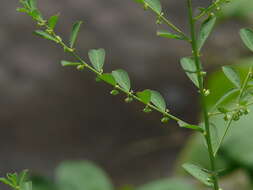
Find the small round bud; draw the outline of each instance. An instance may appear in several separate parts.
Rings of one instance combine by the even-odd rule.
[[[126,104],[127,103],[131,103],[133,100],[133,98],[129,96],[126,98],[125,99]]]
[[[162,123],[169,123],[167,122],[171,119],[169,118],[165,116],[165,118],[164,116],[161,120]]]
[[[119,94],[119,91],[115,89],[111,91],[110,94],[115,96]]]
[[[204,95],[207,96],[210,94],[210,90],[206,89],[204,89]]]
[[[58,43],[62,42],[62,38],[60,36],[56,36],[56,39]]]
[[[98,77],[96,77],[95,80],[97,82],[101,82],[101,79]]]
[[[86,65],[78,65],[77,68],[77,70],[81,71],[84,70],[85,66]]]
[[[223,119],[226,121],[230,120],[232,117],[230,114],[226,114]]]
[[[152,112],[152,109],[148,106],[146,106],[143,110],[143,112],[148,113]]]

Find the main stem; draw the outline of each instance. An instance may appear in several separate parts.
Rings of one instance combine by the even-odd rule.
[[[206,105],[205,96],[205,91],[203,81],[204,81],[204,77],[201,66],[200,57],[200,53],[198,48],[197,45],[196,37],[195,22],[193,15],[192,4],[192,0],[187,0],[188,9],[189,15],[189,20],[191,32],[191,43],[194,60],[196,65],[199,88],[201,101],[201,105],[203,110],[204,121],[205,127],[205,131],[204,135],[207,145],[209,155],[213,184],[213,189],[215,190],[219,190],[218,180],[215,163],[215,158],[213,149],[211,141],[210,126],[209,118]]]

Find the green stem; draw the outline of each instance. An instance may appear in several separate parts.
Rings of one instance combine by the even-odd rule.
[[[226,0],[217,0],[214,2],[208,7],[198,15],[195,17],[194,16],[194,20],[198,20],[202,17],[211,12],[216,8],[220,6],[222,3],[226,2]]]
[[[163,111],[156,107],[151,104],[147,103],[149,104],[144,104],[146,105],[153,109],[154,110],[158,111],[159,112],[165,116],[169,117],[169,118],[174,120],[178,122],[184,122],[184,121],[173,115],[172,115],[165,111]],[[84,65],[85,65],[86,68],[93,72],[97,75],[99,76],[103,75],[101,73],[97,71],[89,65],[79,56],[74,52],[71,52],[72,57],[73,56]],[[125,90],[119,86],[117,86],[117,89],[124,93],[125,93],[129,96],[130,96],[136,100],[140,102],[142,102],[140,98],[139,97],[135,95],[131,92]]]
[[[200,92],[201,104],[203,111],[204,120],[205,128],[205,135],[204,135],[207,145],[210,162],[211,170],[212,170],[213,188],[215,190],[219,190],[218,179],[216,170],[214,153],[211,141],[210,125],[209,118],[206,105],[205,98],[204,86],[203,84],[204,78],[202,74],[201,64],[199,55],[199,51],[197,45],[196,37],[195,22],[193,15],[192,5],[192,1],[191,0],[187,0],[188,4],[189,20],[190,27],[191,31],[191,43],[193,55],[196,66],[198,72],[197,72],[199,87]]]
[[[214,156],[216,156],[225,138],[229,130],[233,120],[233,117],[231,117],[231,118],[228,122],[226,126],[225,132],[224,133],[220,141],[219,142],[219,143],[215,151],[214,152]]]
[[[149,9],[153,11],[157,16],[158,17],[169,27],[173,30],[179,34],[185,39],[188,41],[190,41],[189,37],[183,32],[175,25],[165,17],[161,14],[163,13],[159,13],[150,6],[148,4]]]
[[[240,90],[240,93],[238,99],[238,103],[240,103],[240,101],[248,84],[249,80],[251,79],[252,73],[252,65],[249,69],[248,73],[246,77]]]

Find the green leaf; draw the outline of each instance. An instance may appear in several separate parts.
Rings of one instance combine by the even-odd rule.
[[[74,25],[73,25],[70,37],[70,47],[73,48],[75,44],[79,31],[82,23],[82,21],[76,21],[78,22],[74,23]]]
[[[32,190],[32,182],[30,181],[26,182],[25,182],[22,184],[20,189],[23,190]]]
[[[79,62],[72,62],[63,60],[62,62],[61,60],[61,64],[63,67],[72,66],[78,66],[82,64]]]
[[[149,90],[145,90],[141,92],[137,92],[137,95],[144,104],[148,104],[151,100],[151,91]]]
[[[253,51],[253,30],[245,28],[240,30],[240,34],[241,38],[245,45],[249,50]]]
[[[20,173],[18,176],[18,185],[21,186],[25,181],[27,177],[28,170],[24,170],[21,172]]]
[[[113,187],[106,173],[91,162],[87,161],[66,161],[62,163],[61,163],[59,167],[56,169],[56,176],[57,182],[59,185],[59,189],[64,190],[113,190]]]
[[[232,67],[228,66],[223,66],[222,68],[223,72],[228,79],[237,87],[240,88],[241,84],[241,82],[240,78],[238,74]]]
[[[134,189],[138,190],[196,190],[192,184],[187,182],[188,181],[178,178],[171,178],[169,179],[165,178],[167,179],[162,179],[156,180],[152,182],[150,182]]]
[[[1,177],[0,179],[0,183],[1,181],[2,183],[7,185],[12,186],[12,184],[8,179],[4,178]]]
[[[210,177],[211,177],[209,173],[208,173],[202,168],[193,164],[187,163],[185,165],[184,163],[182,167],[190,174],[201,182],[208,186],[213,186],[213,185],[210,181]]]
[[[32,10],[37,9],[37,0],[29,0],[27,1],[29,6]]]
[[[197,44],[198,50],[202,50],[201,49],[212,31],[215,25],[216,21],[216,17],[214,16],[209,16],[202,24],[200,30],[200,32],[198,38]]]
[[[127,72],[121,69],[113,71],[112,70],[112,74],[116,82],[125,90],[129,92],[131,87],[130,80]]]
[[[164,99],[160,93],[156,91],[152,90],[150,91],[151,93],[151,102],[158,108],[162,111],[166,111],[166,103]]]
[[[59,14],[56,15],[52,16],[51,16],[48,21],[48,25],[50,29],[54,30],[55,27],[59,19]]]
[[[38,21],[42,21],[42,16],[39,10],[35,9],[32,11],[27,13],[35,20]]]
[[[50,40],[56,42],[57,42],[57,39],[56,39],[51,35],[44,31],[40,30],[37,30],[33,33],[45,39]]]
[[[102,72],[104,63],[105,61],[105,50],[103,49],[94,49],[92,50],[91,50],[88,52],[89,58],[93,66],[97,71]]]
[[[238,88],[235,88],[231,89],[228,91],[221,97],[220,98],[215,104],[212,108],[212,110],[216,109],[219,105],[226,101],[226,100],[237,92],[239,92],[239,89]]]
[[[19,12],[24,13],[28,13],[29,11],[25,8],[17,8],[16,11]]]
[[[179,35],[175,34],[173,34],[169,32],[162,30],[158,31],[157,32],[157,36],[163,37],[166,38],[174,39],[181,40],[185,40],[185,38]]]
[[[178,125],[181,127],[191,129],[197,131],[204,132],[203,128],[201,128],[201,127],[196,125],[192,125],[182,121],[178,121]]]
[[[144,2],[148,4],[148,6],[152,9],[157,13],[159,14],[163,11],[162,10],[161,4],[159,0],[144,0]]]
[[[111,76],[113,75],[109,73],[105,73],[97,77],[107,83],[112,85],[115,86],[116,84],[116,82],[113,76]]]
[[[181,62],[181,65],[184,70],[186,74],[189,78],[194,84],[195,86],[199,88],[199,84],[197,74],[197,69],[195,63],[193,59],[188,57],[184,57],[186,58],[182,58],[180,62]]]

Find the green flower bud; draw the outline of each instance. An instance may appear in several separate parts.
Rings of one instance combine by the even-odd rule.
[[[164,116],[161,120],[162,123],[169,123],[167,122],[171,119],[169,118],[165,116],[165,118]]]
[[[152,109],[148,106],[146,106],[143,110],[143,112],[148,113],[152,112]]]
[[[110,94],[115,96],[119,94],[119,91],[115,89],[111,91]]]
[[[133,100],[133,98],[129,96],[126,98],[125,99],[126,104],[127,103],[131,103]]]
[[[84,70],[85,66],[86,65],[78,65],[77,68],[77,70],[81,71]]]

